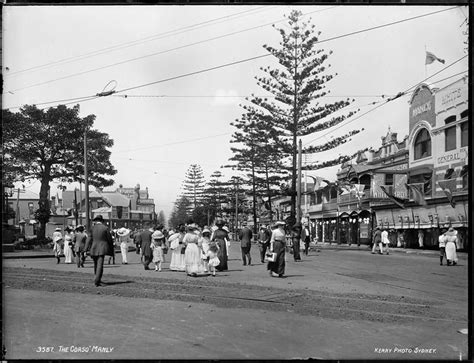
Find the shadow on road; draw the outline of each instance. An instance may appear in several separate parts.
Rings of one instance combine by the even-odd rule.
[[[102,284],[107,285],[116,285],[123,284],[132,283],[135,281],[131,281],[127,280],[128,281],[123,281],[107,282],[102,282]]]

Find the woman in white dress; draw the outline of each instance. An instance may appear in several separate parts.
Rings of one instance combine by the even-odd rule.
[[[201,249],[198,247],[199,237],[196,232],[198,227],[194,224],[190,224],[187,228],[187,232],[184,237],[183,241],[186,247],[185,254],[185,270],[188,275],[195,277],[199,275],[204,273],[204,265],[202,261]]]
[[[185,234],[185,228],[183,224],[178,227],[178,232],[170,236],[168,240],[171,252],[170,271],[185,271],[184,250],[184,246],[183,241]]]
[[[70,227],[66,227],[65,231],[64,242],[64,246],[65,264],[69,264],[73,263],[72,259],[73,255],[73,251],[72,246],[73,235],[72,231]]]
[[[450,227],[448,231],[448,232],[445,233],[446,239],[445,237],[446,244],[445,248],[447,263],[448,266],[452,264],[452,265],[456,265],[458,260],[456,251],[457,247],[457,231],[455,231],[453,227]]]
[[[202,236],[199,241],[199,247],[201,248],[202,252],[201,254],[204,266],[204,272],[206,272],[209,270],[208,265],[209,259],[207,255],[209,248],[211,233],[210,229],[204,228],[202,232]]]
[[[128,229],[123,227],[119,229],[118,228],[117,235],[118,243],[119,243],[121,251],[122,260],[122,264],[128,264],[127,256],[128,250],[128,242],[130,242],[131,241],[129,236],[131,231]]]

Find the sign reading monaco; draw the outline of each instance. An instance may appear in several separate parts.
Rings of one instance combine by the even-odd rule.
[[[415,91],[412,97],[410,104],[409,122],[409,126],[410,132],[418,122],[422,120],[427,122],[434,127],[436,122],[435,111],[435,102],[433,93],[427,85],[421,84]]]

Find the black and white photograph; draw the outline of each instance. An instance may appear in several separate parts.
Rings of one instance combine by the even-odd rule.
[[[2,360],[302,360],[382,360],[469,361],[472,357],[471,215],[469,173],[470,112],[469,107],[469,6],[465,3],[414,4],[406,0],[382,4],[340,2],[317,3],[185,2],[149,5],[127,2],[112,4],[51,4],[3,3],[2,19]]]

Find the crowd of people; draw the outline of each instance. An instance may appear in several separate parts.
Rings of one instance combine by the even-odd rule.
[[[190,276],[216,276],[216,272],[228,270],[228,261],[230,244],[229,229],[223,219],[218,218],[213,227],[205,226],[201,227],[194,223],[181,224],[174,230],[167,231],[162,225],[154,226],[148,225],[142,230],[131,230],[123,227],[117,230],[110,231],[104,223],[103,217],[99,215],[93,219],[93,226],[87,235],[84,226],[77,226],[74,231],[70,227],[66,228],[63,236],[59,227],[53,234],[53,251],[58,264],[63,254],[67,264],[72,264],[75,257],[78,268],[84,267],[85,258],[89,253],[94,263],[95,284],[100,287],[105,257],[109,257],[108,263],[115,263],[115,247],[120,248],[122,264],[128,264],[129,245],[134,244],[136,253],[140,255],[142,264],[145,270],[162,271],[167,258],[169,258],[169,270],[183,272]],[[240,241],[242,266],[251,266],[252,262],[250,251],[252,243],[256,238],[260,252],[260,263],[267,263],[268,274],[273,277],[285,277],[285,252],[292,254],[295,262],[301,261],[301,248],[306,256],[308,255],[310,236],[307,225],[295,224],[289,229],[284,221],[278,221],[270,226],[261,225],[257,237],[246,224],[234,237]],[[439,238],[440,265],[446,257],[447,265],[457,265],[457,232],[452,228],[443,231]],[[377,227],[374,232],[372,252],[374,255],[379,247],[379,254],[389,254],[388,230]]]

